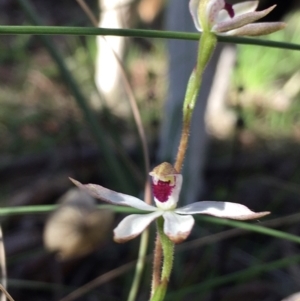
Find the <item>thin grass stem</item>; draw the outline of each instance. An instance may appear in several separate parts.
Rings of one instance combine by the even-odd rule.
[[[6,26],[0,26],[0,34],[27,35],[83,35],[87,36],[90,35],[94,36],[98,35],[111,36],[124,36],[142,38],[155,38],[170,39],[189,40],[198,41],[201,34],[197,33],[170,31],[151,30],[133,29],[120,29],[104,28],[82,27],[56,26]],[[218,42],[249,45],[263,46],[265,47],[276,48],[300,51],[300,46],[299,44],[284,42],[244,37],[222,36],[217,36]]]

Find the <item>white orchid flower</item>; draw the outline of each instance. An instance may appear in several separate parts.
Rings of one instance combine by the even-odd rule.
[[[136,237],[147,228],[150,223],[161,216],[164,218],[164,233],[175,243],[181,242],[188,237],[194,224],[194,219],[191,214],[205,214],[223,218],[242,220],[258,219],[270,213],[271,212],[263,212],[255,213],[243,205],[229,202],[208,201],[196,202],[180,208],[176,208],[182,184],[182,176],[173,168],[171,164],[165,162],[156,167],[150,174],[152,177],[152,184],[154,199],[157,207],[146,204],[145,202],[135,197],[110,190],[99,185],[91,184],[84,185],[77,181],[72,179],[73,183],[94,197],[101,200],[117,205],[128,206],[151,213],[143,214],[132,214],[123,219],[114,230],[114,240],[117,242],[125,242]]]
[[[255,36],[269,34],[284,28],[286,23],[280,22],[252,23],[264,17],[272,11],[277,6],[275,5],[261,11],[256,11],[259,1],[246,1],[232,5],[223,0],[190,0],[189,5],[190,11],[197,29],[201,32],[205,29],[220,35],[240,35]]]

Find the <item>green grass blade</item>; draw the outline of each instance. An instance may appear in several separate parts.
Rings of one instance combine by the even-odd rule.
[[[0,34],[12,34],[17,35],[21,34],[40,35],[90,35],[119,36],[124,36],[146,38],[159,38],[170,39],[193,40],[199,40],[201,34],[197,33],[168,31],[133,29],[118,29],[104,28],[82,27],[54,26],[0,26]],[[296,44],[277,41],[273,41],[253,38],[226,36],[218,36],[218,41],[221,42],[249,45],[256,45],[268,47],[295,50],[300,50],[300,45]]]
[[[56,209],[57,209],[59,205],[36,205],[32,206],[24,206],[12,207],[0,208],[0,216],[22,215],[31,214],[46,213],[50,213]],[[127,213],[131,214],[136,213],[144,213],[139,210],[129,207],[122,206],[106,205],[99,205],[98,208],[101,209],[106,209],[111,210],[117,213]]]
[[[208,216],[197,216],[196,219],[202,222],[206,222],[218,224],[231,227],[238,228],[250,231],[255,232],[266,235],[276,237],[276,238],[288,240],[296,243],[300,243],[300,237],[295,235],[290,234],[285,232],[272,229],[262,226],[256,224],[252,224],[248,222],[243,222],[232,220],[219,218]]]
[[[203,222],[213,223],[231,227],[243,229],[252,232],[257,232],[257,233],[291,241],[300,244],[300,237],[292,234],[258,225],[249,223],[213,217],[207,216],[201,216],[197,215],[199,216],[195,216],[196,220]],[[14,207],[0,208],[0,216],[6,216],[24,214],[47,213],[52,211],[56,209],[58,205],[36,205],[34,206],[24,206]],[[98,208],[101,209],[108,209],[113,211],[117,213],[126,213],[130,214],[147,213],[130,207],[110,205],[99,205]]]

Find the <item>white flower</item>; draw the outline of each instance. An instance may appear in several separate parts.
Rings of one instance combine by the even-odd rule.
[[[208,30],[217,34],[224,35],[242,35],[255,36],[268,34],[279,30],[285,27],[285,23],[281,22],[252,23],[264,17],[272,11],[277,6],[275,5],[261,11],[256,11],[259,1],[247,1],[232,5],[223,0],[190,0],[189,5],[191,14],[193,18],[196,27],[198,31]]]
[[[151,213],[143,214],[132,214],[123,219],[114,230],[114,240],[117,242],[125,242],[138,236],[152,221],[161,216],[164,218],[164,232],[173,242],[178,243],[186,239],[190,233],[195,221],[191,214],[206,214],[218,217],[240,220],[258,219],[270,213],[271,212],[263,212],[255,213],[243,205],[235,203],[226,202],[208,201],[196,202],[180,208],[176,208],[182,183],[182,175],[177,172],[170,164],[165,162],[156,167],[150,174],[152,177],[152,184],[154,199],[157,207],[146,204],[145,202],[135,197],[110,190],[99,185],[91,184],[84,185],[77,181],[72,179],[73,183],[94,197],[113,204],[128,206]]]

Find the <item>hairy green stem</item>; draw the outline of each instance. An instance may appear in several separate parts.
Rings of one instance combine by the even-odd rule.
[[[194,110],[197,99],[198,94],[201,86],[203,73],[212,55],[217,42],[216,36],[212,32],[203,32],[199,44],[196,68],[193,70],[189,80],[183,106],[183,126],[182,133],[179,145],[176,159],[174,167],[179,172],[181,171],[183,164],[188,144],[192,115]]]
[[[155,245],[153,255],[153,270],[151,288],[151,298],[159,285],[160,283],[161,273],[162,253],[162,249],[160,237],[158,233],[156,235]]]
[[[157,219],[157,230],[160,237],[163,253],[163,262],[161,276],[161,280],[159,285],[155,290],[151,299],[151,301],[160,301],[164,300],[164,299],[167,289],[173,265],[174,253],[174,243],[168,238],[164,232],[163,228],[164,224],[164,221],[162,217],[161,217]]]

